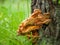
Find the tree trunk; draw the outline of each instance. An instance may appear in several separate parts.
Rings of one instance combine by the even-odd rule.
[[[52,0],[30,0],[32,1],[31,6],[31,11],[32,13],[34,9],[41,9],[43,13],[46,12],[50,12],[51,16],[50,18],[52,19],[51,23],[46,27],[46,25],[42,25],[44,26],[40,29],[39,30],[38,32],[40,36],[40,38],[41,39],[37,40],[37,45],[60,45],[59,43],[60,41],[60,35],[59,37],[60,31],[60,27],[59,29],[60,23],[59,21],[60,17],[59,19],[60,15],[59,17],[60,12],[59,14],[60,11],[58,10],[60,9],[53,5],[53,4]]]

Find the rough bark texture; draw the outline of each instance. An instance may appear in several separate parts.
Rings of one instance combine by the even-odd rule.
[[[43,14],[45,12],[50,12],[52,21],[46,28],[46,25],[43,25],[42,30],[41,28],[39,32],[38,30],[38,32],[40,36],[40,40],[37,41],[37,44],[40,45],[44,45],[45,44],[46,45],[60,45],[59,41],[60,43],[60,35],[59,37],[60,31],[60,27],[59,29],[60,25],[60,21],[59,20],[60,18],[59,13],[60,15],[59,8],[59,7],[53,5],[53,4],[52,0],[30,0],[32,1],[31,6],[31,12],[33,12],[33,10],[37,8],[42,10]],[[45,43],[43,44],[41,43]]]

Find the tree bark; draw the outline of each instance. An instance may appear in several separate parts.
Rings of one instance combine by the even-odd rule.
[[[44,14],[44,12],[50,12],[51,16],[50,18],[52,19],[51,23],[46,27],[46,25],[43,25],[43,27],[41,29],[39,29],[40,31],[37,32],[39,33],[40,36],[40,40],[37,40],[37,45],[40,45],[40,44],[43,45],[43,42],[45,45],[59,45],[58,41],[59,42],[60,39],[59,33],[60,34],[60,28],[59,27],[60,27],[60,23],[59,20],[60,19],[58,15],[60,15],[57,12],[58,9],[57,9],[57,7],[54,6],[54,4],[53,4],[52,0],[31,0],[32,3],[31,3],[31,12],[33,12],[34,9],[41,9]],[[58,14],[58,15],[57,15]]]

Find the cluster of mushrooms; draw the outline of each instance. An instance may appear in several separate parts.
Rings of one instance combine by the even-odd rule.
[[[41,27],[42,29],[43,24],[47,24],[51,22],[50,15],[50,13],[41,13],[43,12],[39,9],[34,9],[34,11],[27,19],[23,20],[19,26],[18,31],[18,35],[24,35],[22,36],[26,35],[28,38],[32,37],[33,38],[40,37],[38,33],[38,31]],[[31,35],[32,35],[32,36],[31,37]]]

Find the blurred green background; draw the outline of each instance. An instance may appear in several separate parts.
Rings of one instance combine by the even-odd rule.
[[[31,11],[30,6],[31,0],[0,0],[0,45],[32,45],[31,40],[28,40],[28,38],[24,36],[25,37],[21,36],[17,36],[17,30],[21,21],[29,16]]]

